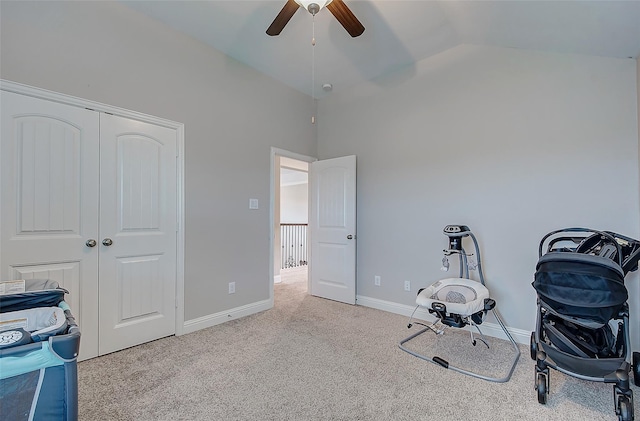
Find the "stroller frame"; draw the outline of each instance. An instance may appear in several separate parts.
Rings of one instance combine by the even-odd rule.
[[[629,309],[624,279],[628,272],[637,270],[640,257],[640,242],[609,231],[600,231],[584,228],[566,228],[550,232],[542,238],[539,248],[539,259],[536,269],[536,279],[533,284],[538,294],[536,328],[531,335],[530,348],[531,358],[536,362],[534,374],[535,387],[539,404],[547,404],[550,382],[550,368],[579,379],[613,384],[614,410],[620,421],[630,421],[634,419],[633,393],[630,387],[629,371],[634,370],[634,383],[640,387],[640,353],[631,352],[629,330]],[[560,272],[563,264],[567,264],[566,276],[572,276],[569,270],[573,264],[577,265],[576,277],[584,276],[589,266],[593,265],[594,273],[618,275],[619,282],[612,282],[612,291],[617,289],[616,301],[611,298],[611,305],[604,314],[592,313],[586,304],[583,308],[570,306],[564,298],[551,297],[553,282],[546,283],[550,278],[544,278],[547,269]],[[580,340],[601,329],[608,330],[613,338],[612,323],[617,324],[614,344],[606,347],[609,355],[592,355],[591,350],[598,349],[594,345]],[[576,328],[583,335],[573,335],[562,330],[568,325]]]
[[[492,298],[485,298],[483,307],[473,314],[459,314],[447,310],[446,304],[436,301],[432,302],[431,307],[425,307],[429,313],[435,315],[436,320],[430,324],[412,321],[416,312],[422,305],[418,304],[411,315],[407,328],[411,328],[414,323],[425,327],[424,328],[399,342],[399,348],[408,353],[423,360],[436,364],[444,368],[484,380],[501,383],[508,382],[514,371],[520,355],[520,349],[501,319],[495,307],[496,303]],[[479,326],[484,320],[490,310],[506,336],[511,343],[514,353],[510,369],[504,377],[491,377],[453,366],[446,360],[437,356],[429,357],[407,348],[405,344],[424,333],[431,331],[437,335],[443,334],[446,327],[463,328],[468,325],[472,345],[476,346],[477,342],[473,331],[474,327],[480,335],[477,339],[489,348],[489,344]],[[443,251],[445,255],[443,259],[443,269],[448,270],[449,265],[447,256],[457,254],[459,258],[459,280],[470,280],[468,255],[462,246],[462,239],[469,236],[473,241],[477,262],[477,267],[480,279],[479,283],[486,291],[484,275],[482,269],[479,246],[476,238],[467,226],[447,225],[443,231],[449,238],[449,248]],[[431,287],[418,290],[418,302],[422,292],[429,289],[435,285],[434,283]],[[437,327],[439,323],[443,325],[442,329]]]

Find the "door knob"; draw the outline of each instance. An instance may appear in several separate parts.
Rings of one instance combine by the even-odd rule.
[[[349,234],[348,236],[347,234],[347,239],[349,240],[353,239],[353,235]]]
[[[90,247],[95,247],[97,243],[96,240],[92,239],[90,239],[85,242],[86,246],[92,248]]]
[[[105,238],[102,242],[103,245],[106,246],[110,246],[114,243],[113,242],[110,238]]]

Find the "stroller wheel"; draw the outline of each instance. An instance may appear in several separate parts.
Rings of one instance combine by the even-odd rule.
[[[618,402],[618,409],[617,407],[618,419],[620,421],[633,421],[633,408],[629,400],[626,396],[620,396]]]
[[[535,361],[537,358],[537,345],[535,341],[535,332],[533,332],[531,333],[530,342],[530,353],[531,359]]]
[[[536,388],[538,397],[538,402],[544,405],[547,401],[548,391],[546,377],[544,373],[538,373],[537,376]]]
[[[635,385],[640,387],[640,352],[633,352],[632,357],[632,366],[633,370],[634,382]]]

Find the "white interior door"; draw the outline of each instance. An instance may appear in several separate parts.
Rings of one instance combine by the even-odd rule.
[[[70,292],[66,297],[82,331],[80,358],[89,358],[98,355],[98,322],[96,309],[98,305],[98,247],[90,247],[84,244],[91,239],[98,240],[99,114],[88,110],[0,90],[1,124],[0,169],[0,279],[53,279]]]
[[[309,167],[310,171],[310,238],[311,246],[310,267],[310,291],[313,295],[355,305],[356,293],[356,156],[347,156],[338,158],[312,162]]]
[[[99,351],[101,355],[175,333],[176,289],[177,199],[176,130],[108,114],[100,114],[100,158],[101,162],[100,189],[100,223],[99,308],[100,336]]]

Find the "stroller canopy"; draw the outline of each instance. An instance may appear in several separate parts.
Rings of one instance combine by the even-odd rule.
[[[628,298],[628,293],[624,283],[624,274],[620,266],[610,259],[594,255],[559,252],[549,252],[540,258],[537,265],[533,286],[541,299],[556,312],[571,318],[584,319],[604,324],[617,314]]]

